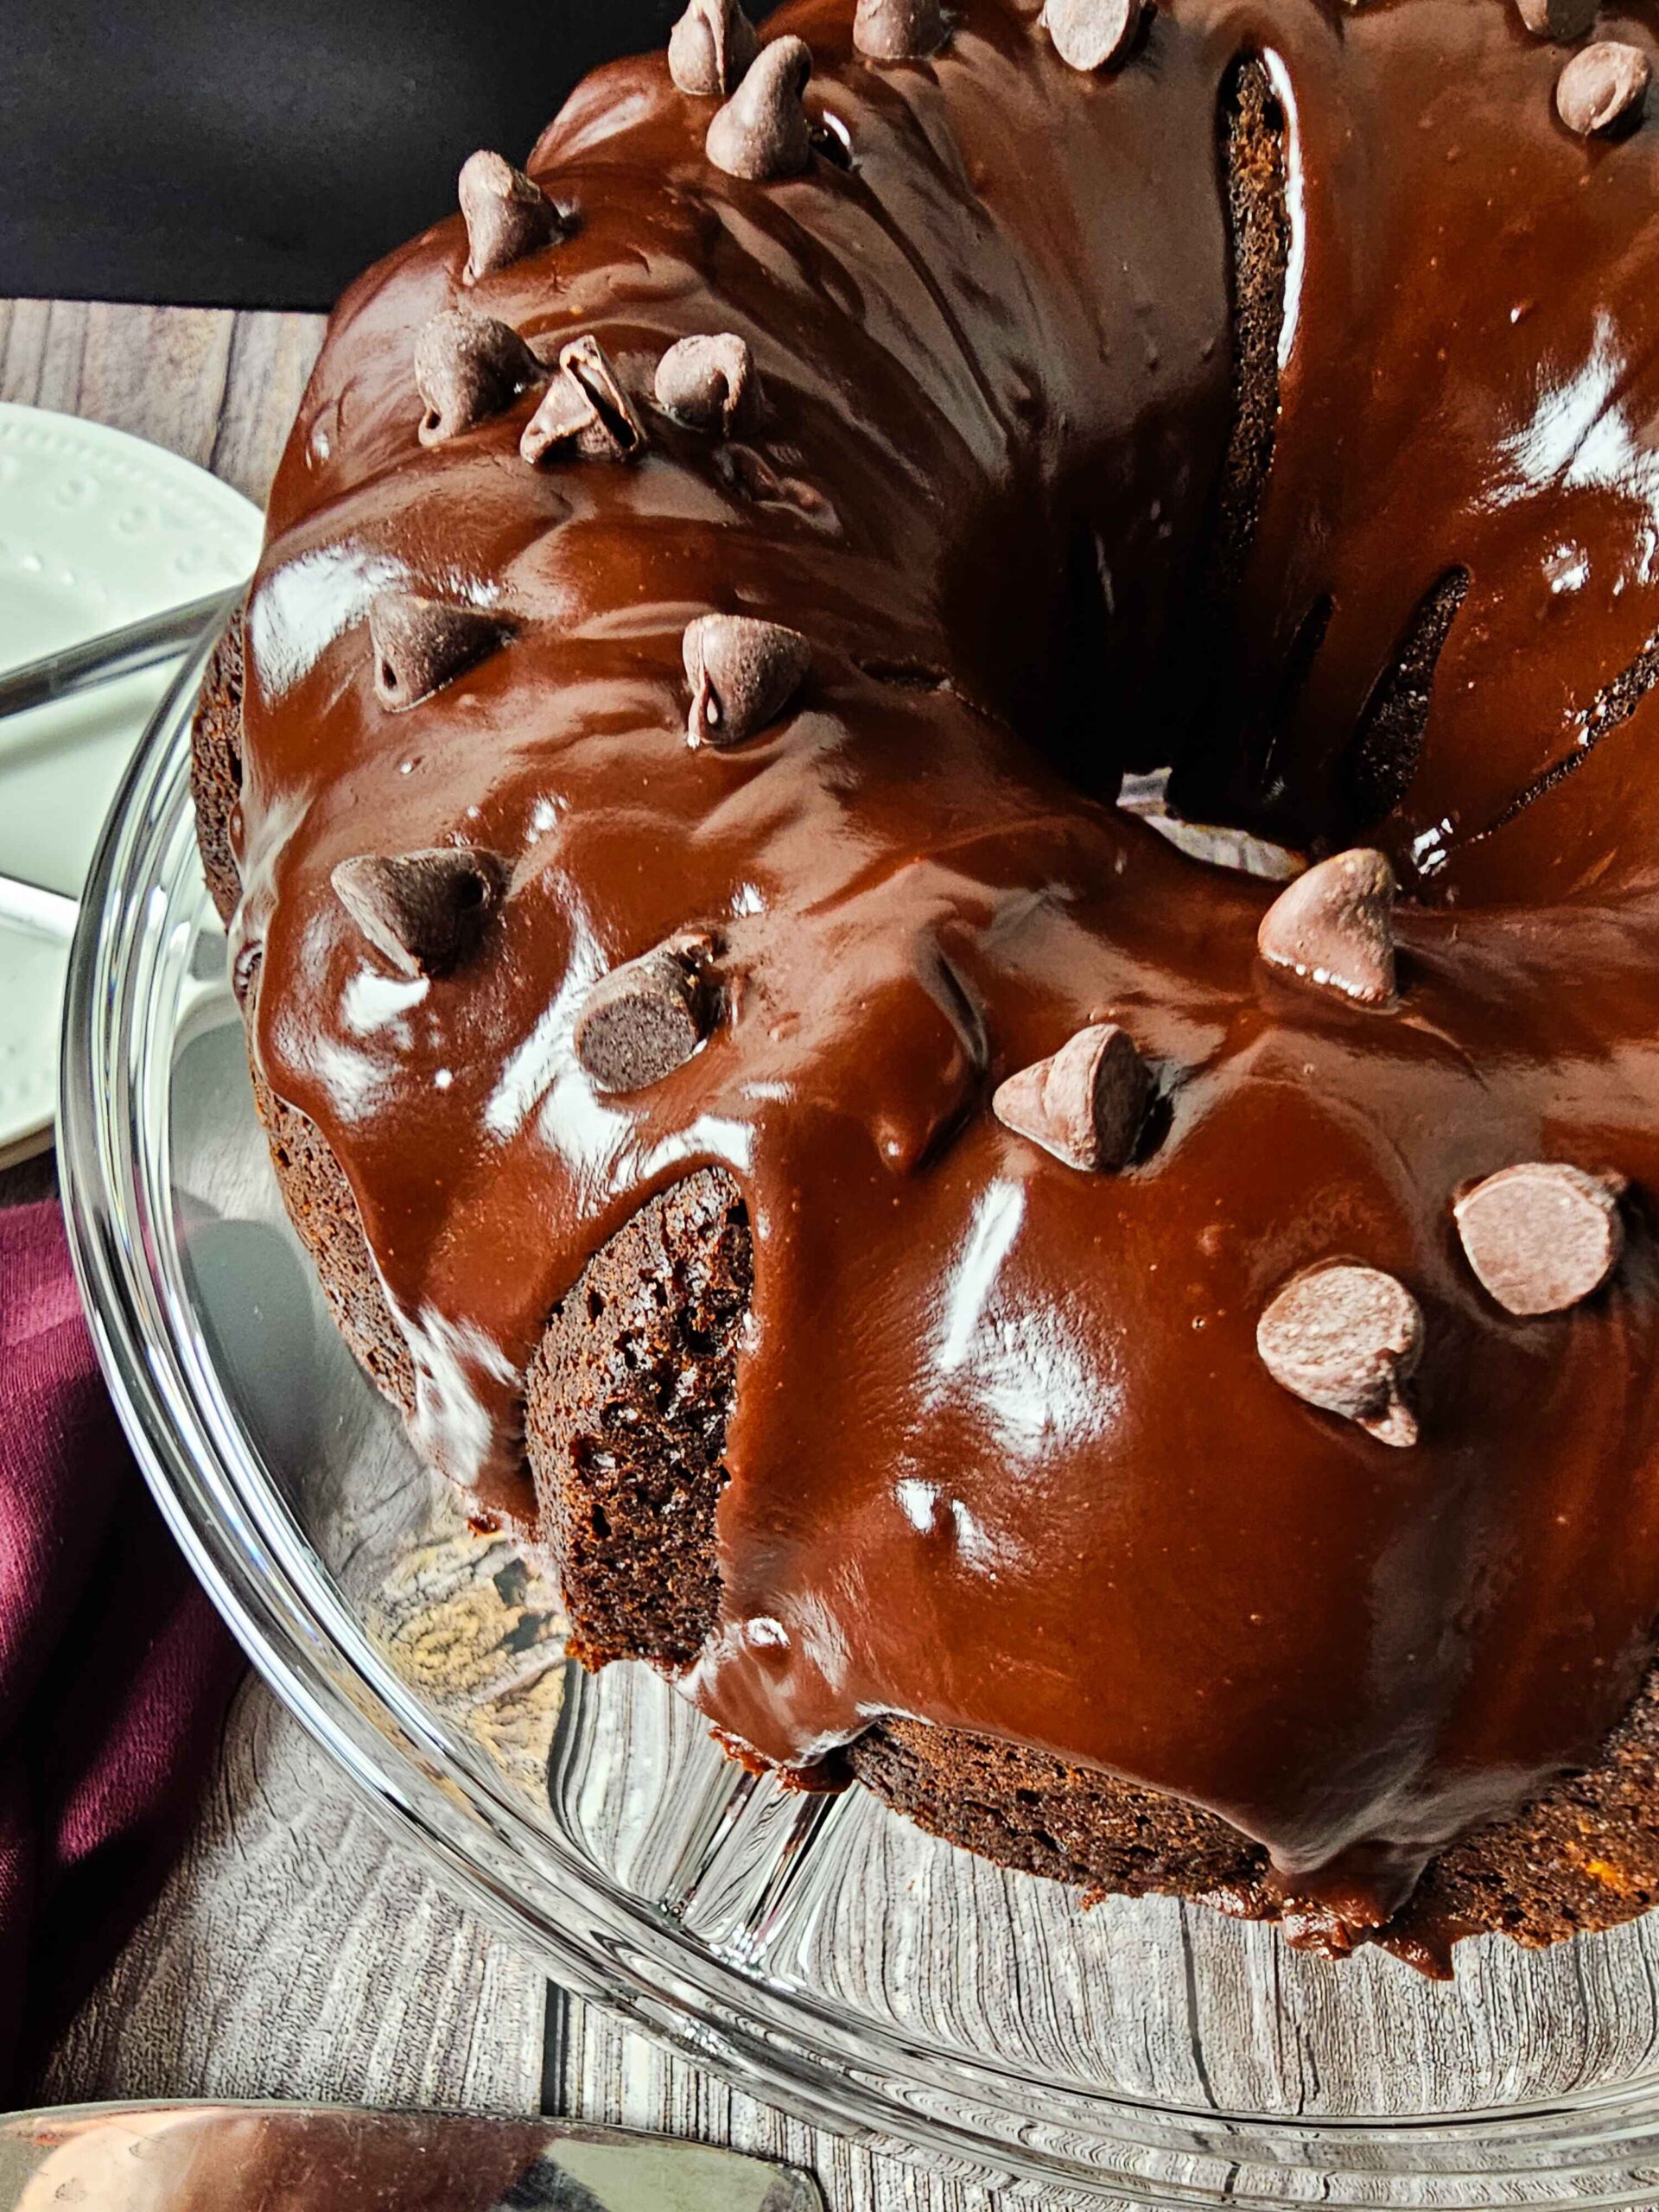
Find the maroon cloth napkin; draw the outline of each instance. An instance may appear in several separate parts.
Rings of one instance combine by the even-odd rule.
[[[78,1299],[58,1207],[48,1203],[0,1211],[0,2107],[21,2093],[24,2072],[107,1965],[154,1893],[191,1823],[198,1794],[239,1669],[233,1644],[168,1534],[128,1449],[102,1383]]]

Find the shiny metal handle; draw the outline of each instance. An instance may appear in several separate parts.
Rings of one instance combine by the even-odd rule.
[[[266,2212],[276,2202],[296,2212],[823,2212],[821,2194],[809,2176],[783,2165],[717,2148],[564,2123],[297,2106],[158,2104],[68,2107],[21,2113],[0,2120],[0,2212],[55,2212],[67,2202],[98,2208],[98,2212]]]
[[[176,607],[14,669],[0,677],[0,720],[178,658],[219,629],[246,594],[247,582]],[[0,874],[0,921],[67,944],[73,936],[79,915],[76,900],[26,880]]]
[[[246,593],[245,582],[231,589],[211,594],[44,657],[0,676],[0,719],[157,664],[179,655],[214,620],[224,621]]]
[[[29,933],[66,944],[73,938],[79,918],[79,907],[73,899],[22,880],[0,874],[0,922],[8,923]]]

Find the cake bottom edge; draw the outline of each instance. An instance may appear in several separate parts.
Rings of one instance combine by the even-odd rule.
[[[1330,1955],[1377,1942],[1431,1974],[1448,1973],[1451,1946],[1462,1936],[1496,1931],[1535,1948],[1635,1919],[1659,1902],[1659,1664],[1591,1768],[1563,1778],[1516,1815],[1463,1838],[1432,1860],[1412,1898],[1390,1923],[1357,1929],[1271,1888],[1265,1851],[1213,1812],[1033,1748],[900,1717],[877,1722],[848,1750],[850,1776],[921,1828],[1000,1865],[1077,1886],[1085,1897],[1164,1895],[1202,1901],[1242,1917],[1278,1921],[1298,1947]],[[550,1320],[529,1379],[524,1438],[536,1510],[510,1532],[560,1581],[572,1623],[571,1654],[592,1667],[643,1658],[671,1676],[690,1662],[713,1623],[719,1593],[715,1540],[724,1434],[753,1266],[740,1193],[721,1170],[702,1170],[649,1202],[594,1259]],[[414,1405],[413,1363],[382,1291],[345,1172],[315,1124],[275,1094],[255,1070],[254,1091],[285,1207],[318,1273],[334,1320],[372,1383],[405,1416]],[[240,779],[241,637],[234,621],[208,670],[195,725],[192,780],[205,873],[219,914],[229,920],[238,887],[232,828]],[[244,976],[245,1012],[257,978]]]

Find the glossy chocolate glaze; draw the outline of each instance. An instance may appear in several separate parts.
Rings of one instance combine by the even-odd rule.
[[[550,359],[572,334],[597,334],[647,426],[643,459],[527,467],[517,448],[536,395],[443,447],[423,448],[410,356],[425,319],[462,298],[463,231],[442,225],[363,279],[342,303],[277,482],[251,624],[239,932],[266,945],[255,1034],[261,1070],[335,1147],[420,1371],[419,1447],[496,1511],[530,1514],[518,1434],[523,1376],[553,1304],[644,1198],[703,1163],[730,1169],[750,1210],[757,1274],[720,1513],[721,1622],[683,1686],[719,1726],[767,1758],[805,1770],[887,1712],[1019,1739],[1205,1803],[1268,1845],[1287,1891],[1361,1924],[1388,1916],[1433,1849],[1592,1755],[1648,1665],[1659,1599],[1655,1267],[1643,1195],[1659,1187],[1659,698],[1617,720],[1597,702],[1659,632],[1659,130],[1586,143],[1553,111],[1562,51],[1529,36],[1507,0],[1172,0],[1119,73],[1083,77],[1058,60],[1029,0],[966,0],[936,58],[877,67],[853,54],[851,0],[806,0],[768,24],[811,45],[810,107],[852,151],[785,182],[737,181],[703,157],[711,105],[677,92],[660,55],[604,72],[577,93],[530,164],[575,232],[465,293]],[[1289,118],[1293,256],[1276,449],[1234,639],[1198,626],[1192,591],[1230,412],[1228,251],[1216,152],[1219,90],[1243,52],[1267,55]],[[1402,874],[1401,1007],[1378,1014],[1268,975],[1254,954],[1270,886],[1187,860],[1110,804],[1123,768],[1180,758],[1216,809],[1309,843],[1382,842]],[[1427,1317],[1416,1447],[1396,1451],[1280,1389],[1255,1354],[1256,1318],[1292,1274],[1341,1255],[1396,1274]],[[1516,1321],[1482,1293],[1457,1244],[1452,1203],[1475,1178],[1535,1158],[1629,1176],[1630,1245],[1611,1287],[1567,1314]],[[340,861],[458,842],[505,855],[512,883],[477,953],[451,976],[406,980],[357,936],[329,885]],[[1000,1125],[988,1108],[997,1082],[1101,1021],[1123,1024],[1157,1072],[1160,1096],[1139,1160],[1121,1175],[1079,1173]],[[576,1065],[572,1024],[596,977],[687,928],[713,932],[723,1018],[690,1063],[633,1096],[600,1096]],[[682,632],[709,610],[765,615],[810,637],[814,672],[784,721],[739,749],[688,747]],[[1351,819],[1344,766],[1367,701],[1432,587],[1459,566],[1471,582],[1444,648],[1418,774],[1380,829]],[[477,601],[518,626],[511,643],[411,713],[376,705],[365,625],[372,593],[390,586]],[[750,342],[768,414],[740,447],[684,429],[650,405],[656,361],[681,336],[728,330]],[[1332,619],[1300,697],[1280,697],[1296,632],[1327,594]],[[1219,654],[1231,734],[1189,727],[1197,677]],[[1111,613],[1081,621],[1069,600],[1081,533]],[[1605,13],[1601,35],[1655,44],[1648,8]]]

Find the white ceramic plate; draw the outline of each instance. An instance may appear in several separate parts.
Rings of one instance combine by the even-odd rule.
[[[226,586],[251,572],[260,547],[261,515],[241,494],[184,460],[122,432],[62,415],[0,402],[0,671]],[[42,1147],[50,1138],[69,901],[78,897],[108,805],[137,737],[165,688],[169,671],[160,667],[0,722],[0,1166]],[[4,878],[60,895],[44,899],[10,891]]]
[[[617,1666],[594,1678],[563,1656],[557,1611],[499,1535],[474,1535],[349,1352],[281,1199],[251,1090],[245,1040],[196,851],[189,795],[188,671],[176,711],[158,717],[88,881],[94,909],[74,942],[66,1015],[61,1167],[73,1244],[92,1329],[122,1417],[175,1535],[259,1669],[375,1808],[418,1846],[426,1869],[563,1983],[756,2093],[869,2144],[937,2159],[955,2202],[1227,2212],[1582,2212],[1659,2209],[1659,1913],[1535,1953],[1491,1934],[1460,1946],[1456,1981],[1436,1984],[1375,1949],[1338,1963],[1290,1951],[1278,1930],[1174,1899],[1111,1897],[1084,1913],[1074,1891],[969,1858],[887,1812],[868,1791],[803,1796],[724,1760],[698,1714],[648,1667]]]

